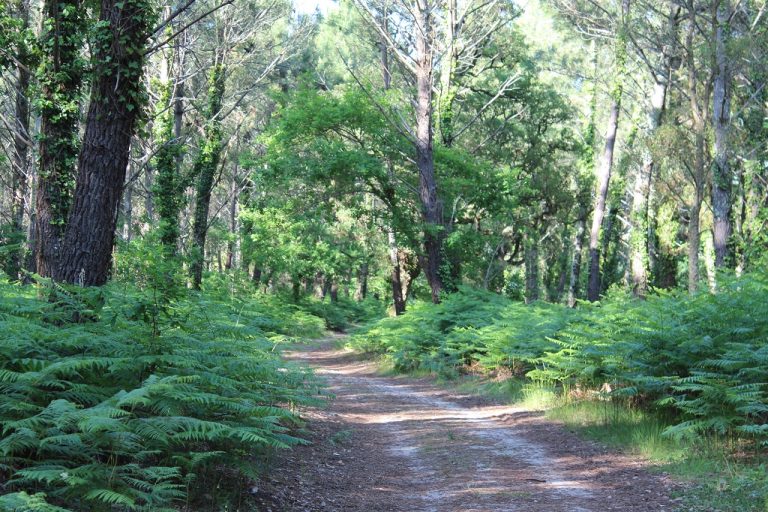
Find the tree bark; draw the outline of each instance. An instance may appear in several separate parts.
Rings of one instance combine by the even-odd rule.
[[[225,268],[227,270],[234,268],[235,260],[235,240],[237,232],[237,221],[238,201],[239,189],[237,179],[238,168],[236,163],[233,173],[232,182],[230,191],[231,199],[229,207],[230,235],[227,245],[227,254]]]
[[[355,293],[355,300],[359,302],[364,300],[367,296],[368,288],[369,262],[365,262],[360,265],[357,276],[357,287]]]
[[[23,225],[28,185],[29,163],[29,149],[32,144],[30,134],[30,113],[28,96],[30,83],[29,58],[26,44],[22,42],[19,46],[17,58],[17,77],[15,98],[14,129],[13,133],[14,147],[12,158],[12,183],[11,228],[14,237],[19,244],[19,248],[10,254],[7,270],[7,274],[14,280],[21,279],[22,262],[24,251],[23,247],[24,231]],[[29,0],[21,0],[19,4],[18,15],[25,31],[29,26]]]
[[[123,208],[123,230],[122,237],[125,242],[130,242],[132,238],[133,206],[133,196],[132,189],[129,185],[124,193]]]
[[[219,165],[222,149],[222,132],[220,114],[225,88],[225,77],[224,52],[217,52],[209,77],[209,95],[206,116],[205,138],[195,165],[195,173],[197,177],[196,198],[193,227],[192,260],[190,266],[193,288],[199,289],[202,281],[203,265],[205,254],[205,244],[208,226],[208,216],[212,191],[215,177]]]
[[[600,278],[600,251],[599,247],[600,235],[603,219],[605,215],[606,203],[612,171],[623,89],[623,83],[625,71],[627,46],[626,21],[629,11],[629,0],[622,0],[622,6],[621,21],[615,49],[616,68],[614,71],[615,75],[611,97],[612,101],[607,128],[605,145],[602,160],[597,172],[597,186],[592,225],[590,233],[589,258],[590,258],[589,269],[588,291],[587,296],[590,301],[598,301],[601,288]]]
[[[696,28],[694,11],[688,14],[693,18],[689,23],[686,38],[686,47],[688,82],[688,94],[693,122],[692,126],[694,134],[694,161],[691,170],[691,178],[694,188],[694,199],[690,209],[688,232],[688,289],[691,294],[698,290],[699,277],[700,225],[700,214],[705,192],[707,155],[706,150],[706,129],[708,121],[708,110],[707,105],[712,94],[712,81],[708,79],[703,80],[703,88],[699,79],[694,58],[694,35]]]
[[[570,270],[570,276],[568,290],[567,303],[569,307],[575,307],[579,293],[578,292],[581,269],[581,262],[585,233],[586,233],[587,209],[585,205],[580,205],[576,222],[576,228],[574,237],[572,263]]]
[[[440,274],[442,254],[442,205],[438,195],[437,184],[434,165],[432,119],[433,109],[433,47],[432,6],[428,0],[418,0],[415,4],[414,18],[415,16],[416,80],[417,97],[416,102],[416,127],[415,136],[416,162],[419,173],[419,194],[421,202],[424,225],[424,272],[431,290],[432,303],[439,303],[443,286]]]
[[[648,291],[649,253],[649,201],[655,164],[651,151],[646,147],[643,151],[642,165],[637,168],[637,173],[634,180],[630,215],[631,229],[629,244],[630,252],[630,277],[633,296],[644,299]],[[667,85],[665,78],[657,77],[652,90],[645,134],[648,140],[652,137],[660,125],[665,102]]]
[[[695,138],[694,171],[693,182],[694,180],[694,199],[690,209],[688,232],[688,289],[691,294],[698,290],[699,276],[700,228],[700,216],[701,208],[704,198],[705,170],[705,149],[704,128],[702,125],[697,131]]]
[[[79,147],[78,133],[81,93],[84,71],[84,65],[81,53],[84,34],[82,7],[80,0],[46,0],[43,7],[43,15],[47,21],[40,39],[40,44],[43,55],[37,76],[41,92],[39,162],[36,202],[36,238],[35,247],[37,272],[43,276],[52,277],[59,265],[66,225],[72,202],[75,168]]]
[[[394,225],[395,210],[395,205],[394,170],[391,161],[387,161],[387,176],[388,180],[387,187],[385,191],[393,219],[387,229],[387,236],[388,250],[391,267],[390,278],[395,315],[398,316],[404,313],[406,309],[406,304],[403,295],[403,287],[401,279],[401,268],[398,256],[399,251],[397,243]],[[384,89],[387,90],[391,87],[391,73],[389,65],[389,58],[387,45],[386,41],[381,41],[381,66]],[[383,22],[382,27],[386,33],[388,30],[388,14],[384,12],[382,18]]]
[[[732,78],[732,65],[727,50],[729,35],[729,22],[732,10],[730,0],[720,0],[716,3],[715,30],[715,70],[712,99],[713,103],[712,120],[714,135],[714,161],[711,192],[712,208],[714,220],[714,236],[715,266],[722,269],[726,264],[731,228],[730,216],[732,207],[731,192],[732,173],[730,167],[729,143]]]
[[[58,280],[89,286],[106,284],[110,271],[118,211],[129,159],[130,145],[141,104],[144,51],[151,21],[151,7],[143,0],[102,0],[100,19],[103,31],[94,49],[95,73],[82,150],[78,163],[78,174],[74,200],[66,231],[63,257],[54,277]]]
[[[525,236],[525,247],[524,251],[525,269],[525,302],[528,304],[539,300],[539,259],[538,236],[536,228],[530,230]]]

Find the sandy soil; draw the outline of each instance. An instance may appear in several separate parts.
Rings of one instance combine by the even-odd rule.
[[[352,353],[334,348],[333,340],[328,340],[285,355],[289,358],[312,367],[324,378],[335,397],[328,409],[307,411],[312,445],[294,449],[259,486],[260,510],[276,512],[354,511],[493,512],[504,511],[579,512],[628,511],[673,511],[676,503],[667,496],[672,485],[664,476],[647,473],[641,462],[607,451],[544,419],[540,414],[512,407],[489,404],[476,397],[458,395],[431,383],[428,379],[378,377],[374,364],[360,360]]]

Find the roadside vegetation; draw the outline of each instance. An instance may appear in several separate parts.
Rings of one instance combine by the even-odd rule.
[[[309,370],[285,364],[279,356],[282,345],[323,335],[327,322],[277,296],[255,291],[250,281],[234,275],[215,277],[206,282],[203,292],[187,292],[166,266],[132,265],[138,261],[121,260],[120,270],[133,275],[132,283],[119,278],[99,290],[66,286],[38,277],[36,286],[0,283],[0,476],[4,482],[0,510],[37,511],[178,510],[179,506],[198,510],[247,504],[248,490],[262,475],[273,452],[304,442],[296,433],[301,423],[298,412],[302,406],[321,403],[325,398]],[[332,313],[345,322],[343,313]]]

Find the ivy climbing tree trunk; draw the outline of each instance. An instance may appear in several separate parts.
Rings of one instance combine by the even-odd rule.
[[[50,278],[58,267],[63,247],[63,239],[71,206],[75,172],[79,149],[78,128],[82,83],[85,67],[82,52],[85,31],[82,5],[80,0],[45,0],[43,7],[43,18],[40,45],[41,60],[37,73],[37,81],[40,92],[39,105],[41,125],[40,129],[38,174],[36,200],[36,236],[35,247],[37,273]]]
[[[165,69],[161,78],[161,95],[158,103],[159,115],[157,119],[155,137],[159,146],[155,156],[156,180],[153,190],[159,221],[160,241],[167,256],[175,257],[177,253],[180,230],[180,213],[184,204],[184,191],[187,181],[181,174],[182,145],[181,141],[184,108],[183,103],[183,83],[182,78],[185,61],[177,38],[172,55],[163,64]]]
[[[590,301],[598,301],[601,288],[600,250],[599,246],[601,229],[606,209],[606,204],[613,165],[615,146],[622,100],[627,53],[627,41],[626,26],[629,13],[629,0],[623,0],[621,18],[615,49],[616,68],[614,72],[614,80],[611,95],[612,100],[607,128],[605,145],[601,162],[596,174],[597,184],[592,224],[590,232],[589,257],[589,274],[587,296]]]
[[[138,115],[144,102],[145,93],[142,84],[146,42],[154,17],[148,0],[102,0],[100,18],[94,38],[93,55],[93,82],[82,150],[80,154],[74,199],[67,224],[60,264],[54,270],[54,279],[89,286],[105,285],[109,276],[119,207],[129,159],[130,145]]]
[[[204,139],[195,163],[193,172],[197,177],[197,182],[195,194],[195,203],[190,271],[193,287],[198,290],[201,284],[205,253],[205,245],[208,227],[208,217],[212,190],[216,173],[218,169],[222,150],[222,130],[220,116],[225,89],[225,53],[221,50],[216,52],[208,79],[208,103],[205,114],[207,122],[204,131]]]

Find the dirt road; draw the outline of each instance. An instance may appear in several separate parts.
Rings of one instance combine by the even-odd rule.
[[[313,366],[336,396],[328,409],[309,411],[312,446],[297,448],[279,464],[259,493],[266,497],[262,507],[267,511],[458,512],[539,511],[543,512],[672,511],[675,505],[668,497],[669,483],[661,476],[647,473],[639,462],[606,451],[543,419],[540,414],[505,406],[484,405],[476,398],[456,395],[425,380],[376,376],[375,366],[333,346],[332,340],[326,341],[286,355],[291,359]]]

